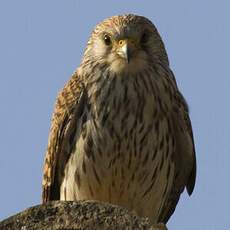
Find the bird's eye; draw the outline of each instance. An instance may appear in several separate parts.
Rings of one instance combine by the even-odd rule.
[[[105,34],[104,37],[104,41],[107,46],[111,45],[111,39],[109,35]]]
[[[142,35],[140,42],[143,44],[147,43],[149,38],[149,36],[145,31]]]

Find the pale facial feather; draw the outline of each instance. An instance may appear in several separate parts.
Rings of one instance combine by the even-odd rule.
[[[152,52],[152,45],[154,42],[152,38],[151,31],[148,31],[149,41],[144,44],[141,44],[141,38],[146,29],[142,28],[137,30],[132,27],[122,27],[122,26],[118,29],[116,26],[116,30],[111,30],[111,28],[105,29],[95,36],[91,44],[91,49],[90,53],[97,61],[107,65],[111,71],[117,74],[125,73],[138,73],[147,68],[149,61],[152,57],[148,54]],[[131,39],[135,40],[136,44],[135,45],[135,49],[130,58],[129,62],[123,58],[119,55],[119,51],[118,42],[123,39]],[[104,34],[108,34],[111,40],[111,45],[106,45],[103,39]],[[148,53],[145,51],[148,50]]]

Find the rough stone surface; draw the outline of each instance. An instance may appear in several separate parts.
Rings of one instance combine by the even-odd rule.
[[[11,217],[0,222],[0,230],[12,230],[51,229],[61,229],[63,230],[78,229],[144,229],[159,230],[166,229],[165,225],[161,224],[155,225],[151,225],[147,219],[138,217],[134,213],[130,212],[124,208],[113,205],[91,201],[68,202],[60,201],[54,201],[43,205],[40,205],[29,208]]]

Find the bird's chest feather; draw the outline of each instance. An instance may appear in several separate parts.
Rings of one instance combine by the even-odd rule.
[[[172,143],[171,137],[167,134],[168,126],[168,122],[162,115],[156,96],[147,88],[146,90],[143,84],[132,81],[123,82],[116,78],[115,83],[111,83],[104,87],[103,91],[99,92],[92,88],[89,92],[89,99],[82,116],[76,136],[76,145],[65,170],[65,176],[62,185],[63,195],[63,199],[71,200],[78,199],[94,199],[122,205],[132,209],[138,206],[143,207],[137,202],[145,202],[144,199],[149,199],[148,194],[153,187],[154,181],[159,180],[156,177],[158,171],[164,169],[165,173],[169,174],[169,165],[163,165],[164,160],[166,161],[170,154],[169,148]],[[158,188],[159,195],[162,191],[163,188]],[[138,210],[140,214],[144,210]],[[145,212],[152,208],[148,207]]]
[[[87,111],[87,120],[85,125],[89,131],[92,138],[93,142],[98,148],[103,146],[103,153],[107,152],[107,155],[113,158],[118,154],[117,158],[126,156],[128,152],[140,152],[144,145],[148,139],[153,137],[153,133],[152,133],[154,121],[154,116],[157,116],[159,110],[154,95],[140,87],[140,83],[138,83],[133,79],[125,79],[117,77],[114,77],[110,83],[101,90],[94,93],[89,92],[89,108]]]

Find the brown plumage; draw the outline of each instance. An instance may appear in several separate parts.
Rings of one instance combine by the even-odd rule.
[[[58,96],[53,116],[44,166],[43,189],[43,203],[52,200],[74,200],[91,199],[120,205],[135,211],[138,215],[149,217],[152,222],[166,222],[172,214],[185,187],[190,195],[194,188],[196,172],[195,152],[192,131],[187,104],[179,91],[174,77],[169,65],[167,54],[161,38],[153,24],[146,18],[134,15],[123,15],[109,18],[97,25],[90,38],[80,66]]]

